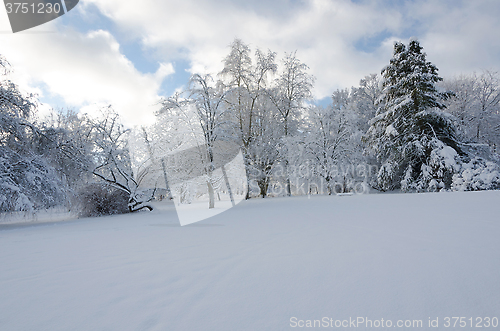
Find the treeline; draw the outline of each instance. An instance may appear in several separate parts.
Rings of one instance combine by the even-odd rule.
[[[39,103],[35,95],[24,95],[14,83],[8,79],[11,67],[5,58],[0,56],[0,66],[2,78],[0,87],[0,212],[22,211],[28,212],[60,206],[87,216],[134,211],[145,207],[135,199],[134,180],[131,170],[127,136],[129,132],[119,121],[119,115],[110,107],[102,108],[101,116],[91,117],[71,111],[61,112],[47,118],[38,118]]]
[[[92,117],[68,111],[49,118],[37,119],[37,101],[34,96],[22,94],[8,78],[9,63],[0,57],[3,78],[0,87],[0,158],[0,211],[34,210],[63,204],[86,215],[133,211],[148,207],[147,202],[155,196],[155,187],[144,190],[133,168],[129,139],[130,135],[140,135],[150,146],[163,141],[178,147],[187,135],[175,123],[188,123],[196,127],[206,155],[204,174],[211,200],[220,185],[212,175],[214,170],[213,153],[219,143],[229,142],[240,146],[244,160],[248,189],[245,197],[281,195],[401,190],[407,192],[499,189],[500,184],[498,148],[500,143],[500,86],[498,73],[487,71],[442,81],[435,66],[427,60],[418,41],[413,40],[407,45],[396,42],[393,57],[380,75],[372,74],[362,79],[359,86],[333,92],[331,105],[317,106],[312,99],[314,77],[309,74],[307,65],[301,62],[294,53],[287,54],[278,62],[277,54],[271,51],[252,50],[240,40],[235,40],[223,62],[223,71],[212,75],[194,74],[183,91],[162,100],[157,123],[131,132],[120,123],[119,115],[110,107],[103,108],[101,116]]]

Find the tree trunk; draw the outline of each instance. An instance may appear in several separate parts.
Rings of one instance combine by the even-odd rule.
[[[260,189],[260,195],[263,197],[261,198],[265,198],[267,195],[268,186],[269,186],[268,182],[265,177],[264,179],[258,180],[257,182]]]
[[[162,157],[161,161],[163,173],[167,196],[169,200],[173,199],[169,185],[168,180],[165,163],[163,158]]]
[[[207,182],[208,191],[209,195],[209,209],[211,209],[215,207],[215,196],[211,178],[209,178],[209,179]]]
[[[230,201],[231,201],[233,208],[235,205],[235,203],[232,191],[227,174],[225,168],[224,164],[221,168],[224,178],[228,191],[230,197]]]
[[[288,168],[288,160],[286,160],[285,165],[286,183],[286,187],[287,193],[286,191],[287,196],[291,196],[291,183]]]

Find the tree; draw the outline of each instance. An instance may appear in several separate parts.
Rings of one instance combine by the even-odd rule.
[[[93,148],[94,143],[91,138],[92,127],[88,118],[84,115],[80,115],[73,110],[67,110],[54,113],[47,117],[39,125],[41,134],[39,134],[35,142],[35,147],[38,153],[43,154],[51,166],[55,168],[60,179],[67,187],[70,193],[74,195],[79,188],[93,179],[92,171],[93,161],[90,156]]]
[[[213,86],[213,78],[209,75],[203,76],[195,73],[190,80],[186,98],[182,99],[179,94],[167,99],[161,101],[162,107],[158,114],[160,115],[169,113],[175,116],[183,118],[192,134],[191,141],[195,146],[190,150],[197,153],[199,157],[196,163],[202,166],[209,197],[209,208],[215,208],[215,186],[218,181],[214,178],[213,174],[217,167],[216,159],[220,159],[217,156],[221,151],[218,144],[219,140],[231,139],[228,136],[228,128],[227,111],[224,106],[225,92],[224,85],[219,81]],[[184,153],[185,160],[192,160],[192,156]],[[225,178],[227,188],[232,196],[227,178]],[[194,110],[194,116],[191,115],[191,110]],[[201,137],[197,132],[201,131]],[[224,173],[224,168],[222,165],[222,170]],[[197,124],[195,129],[195,121]]]
[[[278,117],[274,107],[268,98],[260,99],[255,118],[254,133],[248,152],[249,156],[247,162],[247,171],[249,182],[251,187],[257,189],[261,197],[265,198],[272,180],[274,167],[278,161],[279,157],[277,146],[279,146],[282,136],[280,130],[276,130],[279,123]]]
[[[128,209],[130,213],[144,209],[153,210],[152,206],[148,204],[154,197],[154,187],[152,192],[145,192],[140,189],[140,178],[135,177],[132,169],[128,143],[128,137],[130,130],[126,129],[120,121],[119,114],[114,111],[111,106],[101,109],[100,117],[94,118],[89,118],[90,124],[92,128],[91,135],[94,144],[92,152],[93,166],[92,174],[107,185],[112,187],[117,190],[124,192],[128,197]]]
[[[326,108],[318,106],[312,106],[308,108],[306,121],[304,127],[304,136],[299,138],[299,145],[303,145],[303,149],[302,153],[297,153],[295,147],[294,154],[300,157],[299,166],[306,166],[308,175],[315,175],[321,179],[321,191],[323,191],[323,183],[326,183],[326,190],[329,195],[335,191],[348,192],[348,179],[350,166],[360,160],[361,155],[359,143],[360,141],[360,132],[356,126],[356,116],[353,110],[348,107],[338,107],[331,106]],[[334,183],[342,184],[340,190],[334,187]]]
[[[366,132],[369,127],[368,122],[375,116],[377,109],[377,100],[379,99],[381,92],[379,75],[375,74],[365,76],[360,82],[359,87],[352,89],[350,102],[357,115],[358,120],[357,124],[360,130]]]
[[[443,85],[454,93],[454,96],[447,100],[447,110],[453,117],[462,141],[462,147],[472,159],[476,156],[491,160],[498,159],[498,146],[500,146],[500,80],[497,72],[484,71],[479,74],[475,73],[468,75],[461,75],[445,81]]]
[[[290,180],[288,172],[288,161],[286,157],[288,153],[286,149],[286,140],[293,135],[293,129],[296,128],[298,118],[305,107],[305,102],[312,97],[312,90],[315,78],[306,72],[309,67],[298,59],[295,52],[285,55],[280,75],[275,82],[275,88],[270,91],[269,95],[279,115],[283,137],[283,141],[280,147],[281,151],[281,156],[285,165],[285,169],[287,194],[291,196],[291,189]]]
[[[447,112],[453,115],[453,120],[462,140],[472,142],[470,141],[475,141],[476,129],[476,122],[477,100],[476,92],[477,78],[475,74],[469,76],[465,75],[461,75],[452,79],[444,81],[443,87],[453,92],[453,96],[446,100]]]
[[[436,66],[426,60],[426,56],[417,40],[411,40],[407,46],[399,42],[395,43],[393,56],[389,65],[382,70],[383,84],[382,94],[377,102],[378,108],[376,115],[370,122],[370,126],[365,139],[368,144],[368,152],[374,154],[381,165],[377,178],[376,187],[384,191],[400,188],[406,191],[433,191],[450,187],[453,173],[457,170],[459,156],[462,152],[458,144],[455,129],[448,116],[440,110],[445,108],[443,101],[449,97],[450,93],[437,91],[436,84],[443,79],[438,76]]]
[[[485,71],[477,79],[477,92],[476,92],[479,109],[477,110],[476,131],[476,139],[481,140],[486,142],[496,149],[499,141],[498,138],[500,131],[500,79],[497,72]]]
[[[225,101],[230,112],[234,120],[235,131],[243,151],[246,172],[248,184],[247,187],[246,199],[248,199],[250,194],[251,166],[261,162],[254,158],[261,160],[266,158],[259,155],[258,151],[263,149],[255,148],[254,144],[261,139],[257,138],[263,131],[261,126],[263,125],[262,120],[266,117],[261,113],[265,111],[262,106],[265,105],[266,90],[268,83],[269,76],[276,72],[275,53],[270,51],[266,54],[257,49],[255,53],[256,63],[254,66],[250,54],[250,48],[239,39],[235,39],[230,46],[231,50],[229,55],[224,60],[224,67],[220,74],[221,77],[226,80],[226,88]]]
[[[48,163],[41,150],[36,146],[38,142],[45,133],[33,123],[33,116],[37,110],[37,98],[33,95],[25,95],[19,90],[18,86],[8,79],[8,75],[11,69],[9,64],[5,58],[0,56],[0,171],[0,211],[32,211],[44,208],[49,208],[64,202],[65,198],[64,186],[57,176],[54,168]]]

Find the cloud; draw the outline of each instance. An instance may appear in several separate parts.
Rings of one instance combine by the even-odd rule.
[[[434,6],[432,1],[428,1],[420,6],[415,6],[414,9],[419,17],[423,17],[427,30],[425,34],[420,38],[430,61],[436,64],[440,70],[441,75],[448,76],[486,69],[500,70],[500,41],[498,37],[500,33],[500,3],[496,1],[460,1],[450,6]]]
[[[236,36],[252,46],[277,51],[281,57],[286,52],[298,51],[297,56],[310,67],[317,80],[315,95],[320,98],[329,95],[335,88],[357,84],[360,78],[374,71],[379,71],[390,55],[390,50],[382,48],[385,52],[366,53],[360,52],[355,48],[355,42],[362,38],[368,38],[383,32],[396,33],[403,23],[403,18],[397,9],[378,6],[374,3],[358,4],[346,1],[315,0],[304,2],[290,0],[249,2],[245,1],[159,1],[143,0],[139,11],[135,3],[116,0],[101,1],[97,0],[89,0],[94,4],[124,31],[130,31],[139,36],[147,49],[160,53],[165,61],[171,61],[178,57],[189,58],[192,72],[218,72],[222,66],[221,62],[228,51],[227,46]]]
[[[94,31],[84,34],[71,30],[66,30],[57,33],[37,34],[25,34],[9,35],[2,38],[3,52],[18,73],[18,83],[28,89],[33,86],[45,86],[50,94],[62,97],[67,105],[79,108],[94,104],[98,105],[111,104],[123,115],[125,121],[129,123],[137,123],[143,120],[147,121],[151,118],[158,100],[157,92],[163,79],[174,72],[172,65],[168,63],[161,63],[156,73],[150,74],[144,74],[136,70],[134,66],[120,51],[120,46],[115,39],[109,32],[101,30]],[[43,93],[39,88],[34,92]]]
[[[418,37],[428,55],[428,60],[436,64],[444,77],[486,68],[499,70],[500,48],[500,3],[496,0],[424,0],[420,1],[330,0],[300,1],[296,0],[256,1],[205,0],[163,1],[86,0],[77,7],[79,15],[92,15],[90,8],[96,8],[110,20],[112,28],[93,31],[91,24],[85,33],[66,30],[50,35],[25,35],[14,38],[0,36],[3,48],[0,52],[32,75],[34,81],[46,84],[51,92],[61,95],[65,101],[76,105],[111,102],[130,120],[144,117],[143,113],[151,113],[163,78],[174,73],[172,63],[180,61],[189,63],[191,72],[216,73],[222,69],[222,60],[228,53],[228,46],[236,36],[253,48],[272,49],[281,57],[287,52],[297,51],[297,56],[310,67],[310,72],[316,77],[315,96],[321,98],[328,96],[336,89],[356,85],[364,76],[381,70],[390,61],[393,40],[407,41],[410,36]],[[119,43],[124,37],[139,43],[142,54],[161,63],[155,73],[143,74],[121,52]]]

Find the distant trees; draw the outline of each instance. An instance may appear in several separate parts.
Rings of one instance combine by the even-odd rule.
[[[444,87],[454,92],[454,96],[446,103],[448,112],[454,115],[454,120],[464,141],[488,145],[494,152],[498,152],[500,144],[500,78],[499,73],[487,70],[478,74],[462,75],[451,79],[444,82]]]
[[[285,180],[286,194],[291,194],[291,186],[288,171],[289,158],[287,152],[288,140],[297,134],[298,124],[303,112],[306,108],[306,101],[312,96],[313,78],[307,72],[307,66],[299,61],[294,53],[286,55],[280,67],[275,61],[276,55],[273,51],[264,52],[257,50],[252,55],[250,47],[236,38],[230,46],[229,54],[223,60],[224,66],[217,81],[206,81],[209,76],[193,75],[188,88],[178,95],[163,100],[161,114],[171,113],[175,108],[179,114],[187,114],[193,106],[196,110],[197,126],[201,124],[209,161],[212,146],[216,140],[236,142],[242,150],[248,183],[246,197],[256,193],[256,188],[260,196],[266,197],[271,181]],[[275,170],[278,165],[285,169],[278,174]],[[209,184],[208,194],[212,196]],[[212,123],[210,129],[206,123]],[[208,112],[214,115],[207,117]],[[214,170],[207,170],[207,174]]]
[[[357,115],[357,125],[362,132],[367,132],[369,126],[369,122],[375,115],[378,107],[377,105],[377,101],[381,95],[382,91],[381,82],[381,77],[375,74],[371,74],[364,77],[360,82],[359,87],[352,87],[349,98],[349,103],[351,107]],[[335,100],[335,93],[334,98]]]
[[[269,51],[265,54],[258,49],[253,55],[249,46],[237,38],[230,46],[229,54],[223,59],[224,67],[218,75],[217,87],[220,113],[224,113],[224,138],[239,143],[243,152],[248,182],[247,198],[256,193],[261,196],[304,194],[303,183],[324,183],[321,193],[334,193],[352,191],[361,176],[364,189],[368,186],[368,177],[377,169],[372,186],[380,190],[431,191],[446,189],[458,189],[460,178],[474,155],[463,140],[456,118],[445,113],[446,105],[453,112],[453,93],[439,91],[438,84],[442,80],[437,74],[437,68],[427,60],[418,41],[413,40],[407,45],[396,43],[393,58],[380,75],[372,74],[364,77],[358,86],[333,92],[331,106],[321,107],[310,105],[315,78],[307,73],[307,65],[299,61],[295,53],[287,53],[280,64],[275,63],[276,53]],[[491,165],[477,159],[471,169],[493,169]],[[182,100],[187,103],[196,101],[192,95]],[[300,173],[297,169],[305,167],[308,171]],[[474,98],[480,99],[476,88]],[[490,96],[490,107],[495,98]],[[299,179],[293,184],[290,178]],[[360,140],[365,132],[365,140]]]
[[[460,137],[462,149],[466,152],[462,159],[461,169],[453,177],[452,190],[477,190],[500,189],[500,173],[498,149],[500,145],[500,81],[498,73],[486,70],[478,74],[462,75],[451,79],[444,82],[444,86],[455,93],[447,102],[447,111],[452,115],[452,119],[457,126]]]
[[[182,99],[179,95],[161,101],[162,107],[158,115],[168,113],[180,116],[186,121],[192,122],[192,124],[186,122],[188,130],[190,125],[195,125],[191,128],[192,132],[191,142],[194,143],[195,150],[199,152],[199,161],[203,167],[203,171],[206,181],[209,198],[209,208],[215,208],[215,193],[214,188],[216,181],[213,174],[216,169],[215,160],[217,151],[216,144],[219,140],[223,140],[229,136],[226,114],[227,112],[224,103],[226,91],[220,81],[213,83],[211,75],[204,75],[194,74],[190,80],[188,89],[184,92],[186,97]],[[192,119],[191,110],[194,110],[194,117]],[[196,133],[201,131],[201,135]]]
[[[237,38],[230,45],[221,71],[213,75],[194,73],[185,90],[162,100],[156,124],[136,130],[125,128],[111,106],[102,108],[98,116],[62,111],[40,121],[35,120],[38,107],[36,96],[22,93],[9,78],[10,64],[0,55],[0,211],[29,211],[61,205],[80,209],[82,215],[88,216],[148,209],[157,189],[164,189],[161,194],[171,197],[174,190],[182,203],[189,203],[197,196],[207,194],[210,208],[214,208],[217,197],[227,193],[234,200],[229,176],[224,165],[231,161],[241,148],[246,177],[246,192],[238,186],[239,194],[245,193],[246,198],[312,193],[325,194],[366,191],[369,186],[379,190],[423,191],[500,189],[500,78],[498,73],[490,71],[460,76],[444,81],[437,74],[438,68],[428,61],[418,41],[412,39],[407,46],[400,42],[395,43],[393,57],[381,73],[368,75],[360,80],[359,86],[333,91],[329,105],[323,107],[312,104],[314,77],[308,73],[308,67],[298,59],[296,52],[288,53],[278,62],[276,52],[253,50]],[[186,183],[192,180],[205,188],[199,190]]]
[[[274,88],[269,93],[271,100],[277,111],[279,120],[281,125],[280,128],[282,130],[283,140],[279,147],[279,151],[281,156],[281,160],[284,165],[284,171],[286,179],[286,190],[287,195],[291,195],[291,187],[289,169],[289,160],[287,156],[289,153],[287,140],[294,135],[299,117],[305,108],[305,102],[309,101],[312,97],[312,92],[314,81],[314,77],[306,72],[309,67],[298,59],[295,52],[285,55],[281,71],[279,75],[276,79]]]
[[[353,187],[349,187],[348,168],[357,166],[362,160],[360,144],[361,131],[356,126],[356,116],[351,108],[342,108],[310,106],[306,114],[307,118],[304,128],[304,133],[298,136],[296,145],[302,145],[302,153],[297,153],[298,148],[294,148],[292,152],[297,158],[294,164],[306,169],[306,173],[313,178],[308,179],[314,182],[314,177],[318,178],[323,185],[314,184],[320,188],[322,193],[332,194],[348,192]]]

